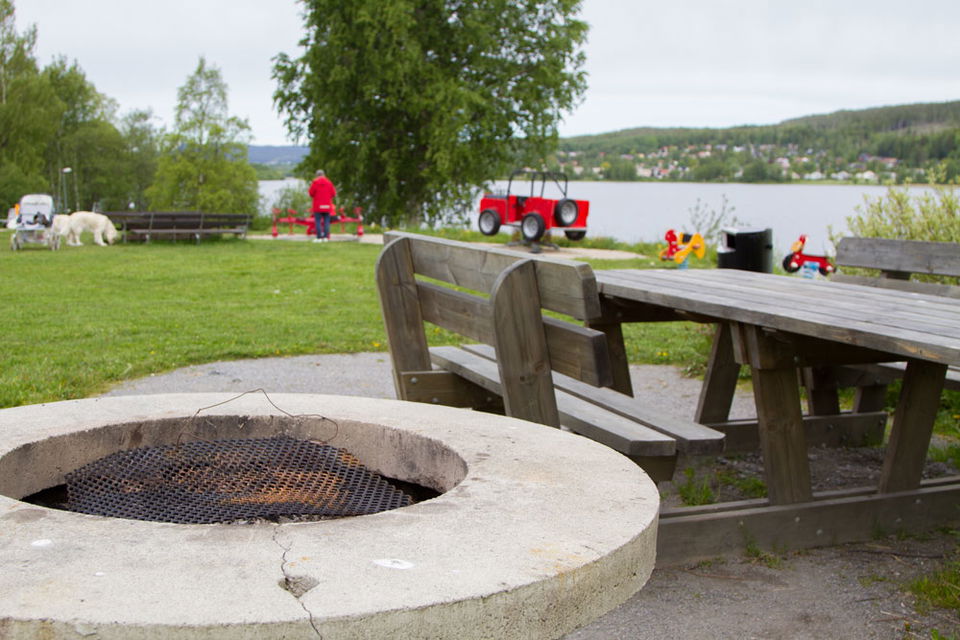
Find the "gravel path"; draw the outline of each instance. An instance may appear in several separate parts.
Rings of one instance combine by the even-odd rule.
[[[653,639],[807,639],[838,638],[890,640],[905,638],[929,638],[931,628],[949,636],[960,637],[960,622],[954,614],[934,610],[923,615],[916,613],[911,598],[899,589],[906,581],[943,563],[943,557],[956,549],[956,538],[946,533],[936,533],[924,539],[887,539],[762,558],[735,557],[696,566],[658,568],[644,589],[624,605],[568,636],[566,640]],[[382,352],[341,355],[319,355],[210,363],[130,381],[117,386],[105,395],[219,391],[240,393],[257,389],[273,392],[330,393],[374,397],[395,398],[388,355]],[[632,366],[631,372],[639,401],[695,409],[700,381],[684,378],[676,368],[664,366]],[[752,416],[752,397],[738,392],[731,417]]]

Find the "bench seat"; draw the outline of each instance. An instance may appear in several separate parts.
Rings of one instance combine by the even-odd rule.
[[[607,446],[625,455],[638,464],[657,482],[668,480],[672,477],[676,464],[677,444],[675,439],[632,419],[627,418],[603,407],[558,389],[556,393],[557,406],[560,416],[560,424],[570,430]],[[432,361],[441,368],[456,374],[496,395],[501,395],[502,389],[499,372],[495,361],[458,347],[435,347],[430,349]]]
[[[632,424],[646,428],[642,432],[645,438],[649,429],[675,440],[677,452],[689,455],[702,455],[719,454],[724,451],[725,437],[723,433],[677,415],[643,405],[634,398],[607,387],[598,387],[590,385],[555,371],[553,375],[554,384],[558,391],[582,402],[603,408],[605,412],[625,418]],[[483,357],[490,361],[495,361],[495,350],[488,345],[463,345],[463,350]]]

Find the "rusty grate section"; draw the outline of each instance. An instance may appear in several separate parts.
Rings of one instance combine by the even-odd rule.
[[[370,514],[411,504],[411,498],[365,467],[349,452],[329,445],[280,436],[269,438],[207,442],[201,441],[121,451],[90,463],[68,474],[66,478],[68,510],[82,513],[132,519],[187,524],[201,524],[300,516],[339,517]]]

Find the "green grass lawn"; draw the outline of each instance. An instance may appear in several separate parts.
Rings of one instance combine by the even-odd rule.
[[[0,233],[0,292],[6,336],[0,358],[0,407],[84,397],[99,393],[115,382],[189,365],[220,360],[318,353],[345,353],[387,349],[374,280],[374,265],[380,247],[368,244],[243,241],[234,240],[116,245],[106,248],[90,245],[53,252],[34,244],[19,252],[9,250],[9,232]],[[704,341],[695,326],[663,325],[649,328],[631,327],[631,357],[638,361],[682,363],[691,357],[691,343]],[[437,330],[429,336],[433,345],[456,341],[456,337]]]
[[[0,360],[0,407],[87,396],[101,391],[111,382],[214,360],[312,353],[338,353],[384,349],[384,336],[372,271],[379,247],[352,243],[315,245],[307,243],[223,240],[188,243],[119,244],[109,248],[90,245],[53,252],[35,246],[14,254],[4,234],[0,239],[0,295],[4,301],[5,339]]]

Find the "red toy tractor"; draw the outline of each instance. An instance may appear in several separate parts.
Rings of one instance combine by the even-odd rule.
[[[826,276],[832,273],[835,269],[826,257],[810,255],[803,252],[807,238],[806,234],[801,234],[797,242],[793,243],[791,247],[791,252],[784,257],[782,264],[785,271],[792,273],[799,271],[804,264],[809,262],[815,264],[820,274]]]
[[[564,173],[528,170],[519,170],[512,173],[505,193],[487,194],[481,199],[478,225],[481,232],[488,236],[496,235],[502,225],[519,226],[524,243],[537,245],[546,233],[553,228],[561,228],[568,239],[576,241],[585,238],[590,201],[567,198],[568,179]],[[530,188],[529,195],[520,195],[514,192],[515,183],[529,180]],[[548,181],[553,183],[560,197],[544,197]]]

